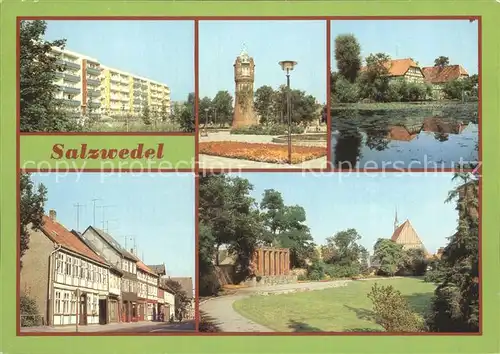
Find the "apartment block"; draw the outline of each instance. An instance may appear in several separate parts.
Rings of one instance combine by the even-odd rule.
[[[101,114],[100,106],[101,106],[100,94],[101,76],[101,68],[98,60],[71,51],[54,48],[52,53],[58,57],[57,61],[64,69],[64,71],[56,73],[56,79],[55,84],[60,88],[55,97],[62,100],[67,111],[77,118],[84,114],[97,115]]]
[[[167,85],[116,69],[104,66],[96,59],[70,51],[54,48],[52,53],[58,57],[58,63],[64,66],[64,71],[56,74],[56,83],[59,88],[56,97],[62,100],[67,111],[77,118],[83,115],[92,116],[107,116],[116,118],[135,117],[141,115],[147,105],[152,117],[161,115],[170,114],[170,89]]]
[[[147,105],[150,112],[151,116],[170,113],[170,90],[168,86],[136,75],[118,70],[113,68],[105,67],[103,71],[101,88],[104,94],[101,97],[102,106],[106,115],[113,117],[137,116],[141,115]]]

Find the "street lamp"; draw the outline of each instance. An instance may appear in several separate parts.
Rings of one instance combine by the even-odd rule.
[[[284,72],[285,71],[287,79],[287,107],[288,129],[288,162],[291,166],[292,162],[292,148],[291,125],[291,104],[290,81],[290,73],[298,63],[295,61],[285,60],[287,61],[280,61],[279,64]]]

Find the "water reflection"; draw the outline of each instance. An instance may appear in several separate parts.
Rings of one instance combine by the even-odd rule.
[[[332,109],[332,144],[334,163],[339,168],[423,168],[427,167],[452,168],[456,167],[461,163],[477,162],[478,156],[478,138],[477,105],[457,104],[439,108],[415,109],[402,111],[342,109]]]

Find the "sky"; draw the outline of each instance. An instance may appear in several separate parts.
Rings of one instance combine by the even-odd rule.
[[[199,77],[200,97],[214,97],[219,90],[227,90],[234,96],[234,70],[233,65],[236,58],[245,46],[249,55],[254,58],[255,66],[255,90],[261,86],[268,85],[276,89],[281,85],[286,84],[286,77],[279,65],[279,61],[290,60],[299,62],[291,74],[291,87],[302,90],[313,96],[321,103],[326,102],[326,21],[199,21]]]
[[[165,84],[171,88],[171,101],[185,101],[189,93],[194,91],[194,21],[114,21],[110,20],[72,21],[55,21],[47,21],[47,30],[44,37],[48,40],[66,39],[66,49],[75,52],[97,59],[103,65],[141,76]]]
[[[325,244],[326,238],[350,228],[355,228],[362,237],[360,243],[373,253],[373,247],[378,238],[390,238],[394,230],[395,210],[400,224],[409,219],[428,251],[432,253],[447,244],[447,238],[453,234],[457,226],[458,214],[453,203],[444,203],[449,191],[457,184],[451,181],[452,173],[356,173],[352,173],[306,173],[242,173],[240,177],[247,178],[254,187],[252,195],[260,204],[265,189],[274,189],[281,192],[286,205],[301,205],[306,211],[307,223],[316,244]]]
[[[334,43],[336,37],[341,34],[355,34],[361,47],[361,55],[364,59],[368,54],[381,52],[389,54],[391,58],[413,58],[422,66],[434,66],[434,60],[440,56],[450,57],[450,64],[460,64],[467,70],[470,75],[478,73],[478,22],[469,22],[469,20],[349,20],[341,21],[337,20],[331,22],[332,70],[336,70],[336,63],[333,53],[335,48]]]
[[[109,227],[108,231],[123,247],[127,237],[127,250],[133,247],[135,238],[138,256],[147,264],[165,264],[169,276],[195,276],[195,197],[194,178],[193,174],[137,173],[34,173],[31,178],[36,184],[43,183],[48,189],[48,200],[45,205],[46,215],[50,209],[56,210],[57,220],[69,230],[77,229],[82,232],[93,223],[93,199],[100,199],[95,206],[111,206],[105,209],[104,218],[110,222],[104,225]],[[102,230],[103,208],[96,207],[96,226]],[[77,211],[76,204],[81,204],[79,222],[77,226]]]

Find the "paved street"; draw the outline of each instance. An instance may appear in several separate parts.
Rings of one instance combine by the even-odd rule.
[[[115,323],[104,325],[95,325],[79,326],[78,332],[81,333],[131,333],[146,333],[169,332],[184,332],[195,331],[195,320],[191,321],[187,321],[179,323],[157,322],[122,323]],[[76,332],[75,326],[53,327],[36,327],[22,328],[21,333],[38,333],[42,332],[61,333],[72,333]]]

